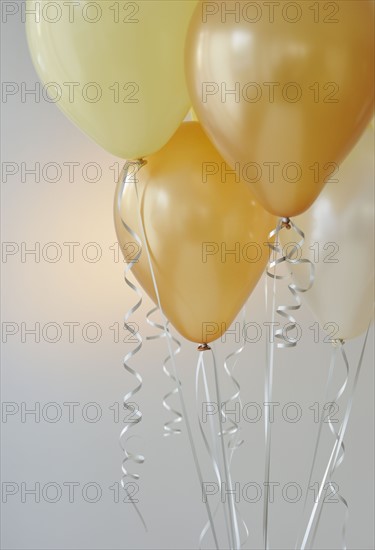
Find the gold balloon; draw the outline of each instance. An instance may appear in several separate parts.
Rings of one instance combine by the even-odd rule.
[[[199,3],[191,21],[186,48],[186,71],[193,107],[206,132],[227,162],[239,172],[243,180],[249,183],[259,202],[269,211],[279,216],[293,216],[303,212],[311,205],[329,179],[336,176],[338,166],[356,142],[372,116],[374,103],[374,3],[370,0],[348,0],[337,2],[315,1],[276,2],[214,1]]]
[[[184,71],[184,44],[189,21],[198,0],[188,0],[173,2],[167,0],[115,1],[106,0],[71,2],[45,2],[27,0],[26,24],[29,47],[35,67],[51,97],[69,118],[107,151],[122,158],[136,158],[150,154],[161,148],[175,132],[188,111],[190,103],[186,87]]]
[[[266,265],[269,253],[264,243],[270,230],[275,226],[275,219],[256,203],[248,186],[236,178],[212,145],[197,122],[185,122],[164,148],[147,159],[147,164],[136,174],[139,197],[138,201],[132,174],[128,177],[123,196],[118,196],[121,191],[121,178],[116,192],[114,213],[117,236],[125,257],[129,261],[134,258],[137,247],[130,244],[135,242],[124,226],[121,219],[142,239],[142,228],[139,217],[139,205],[163,311],[174,326],[185,338],[200,343],[207,343],[220,337],[228,328],[254,288]],[[133,273],[148,295],[157,303],[145,246],[139,260],[134,264]],[[119,198],[121,202],[120,214],[117,207]]]

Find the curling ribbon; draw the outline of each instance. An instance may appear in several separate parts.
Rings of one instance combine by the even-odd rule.
[[[181,382],[177,372],[177,368],[174,354],[171,346],[172,336],[168,324],[168,320],[162,308],[160,297],[153,266],[150,252],[144,226],[141,211],[136,174],[134,178],[134,183],[138,206],[138,213],[140,225],[142,232],[142,236],[152,279],[158,306],[163,318],[163,326],[166,337],[169,355],[173,369],[173,375],[176,382],[181,405],[182,414],[185,422],[188,437],[198,478],[202,492],[204,493],[206,509],[211,528],[213,535],[216,550],[220,549],[219,547],[211,509],[205,492],[203,478],[192,434],[192,432],[187,412],[184,395],[182,389]],[[137,172],[146,164],[145,160],[141,159],[134,162],[138,168]],[[137,241],[141,245],[141,241]]]
[[[120,434],[119,440],[124,456],[121,467],[122,471],[121,486],[127,494],[129,500],[133,505],[146,531],[147,531],[147,526],[143,517],[136,503],[129,493],[127,487],[129,479],[139,480],[139,473],[129,473],[127,463],[132,462],[136,464],[141,464],[145,461],[144,456],[137,454],[133,454],[127,448],[129,440],[133,437],[126,436],[131,427],[141,422],[142,418],[142,413],[138,410],[134,412],[132,404],[129,400],[142,389],[142,377],[137,371],[128,365],[128,361],[138,353],[141,349],[143,344],[141,335],[128,321],[135,311],[139,309],[142,303],[142,295],[141,290],[132,283],[128,278],[128,274],[139,259],[141,252],[141,241],[138,235],[121,219],[122,224],[139,246],[139,250],[135,257],[125,266],[124,277],[126,284],[138,295],[139,301],[127,311],[124,318],[124,327],[136,338],[138,343],[135,348],[126,354],[123,360],[123,365],[126,371],[130,373],[137,381],[138,385],[124,396],[123,401],[124,408],[132,412],[132,420],[127,422]],[[130,167],[134,164],[131,162],[127,162],[124,167],[123,178],[121,185],[121,190],[118,196],[118,201],[117,206],[120,213],[121,210],[121,201],[127,180]]]
[[[322,430],[324,422],[324,416],[325,415],[321,414],[315,446],[307,485],[306,488],[304,501],[302,513],[302,520],[303,518],[307,507],[308,491],[312,480],[316,462],[319,447],[321,438]],[[332,350],[330,365],[327,379],[324,392],[323,405],[327,402],[328,396],[328,391],[335,367],[337,356],[338,349],[335,345]],[[298,550],[298,545],[301,533],[301,529],[298,533],[295,546],[295,550]]]
[[[182,414],[171,406],[169,403],[172,397],[178,393],[177,381],[175,377],[168,367],[168,363],[171,359],[171,355],[168,355],[163,362],[163,371],[168,378],[175,384],[175,387],[165,395],[162,401],[163,406],[173,418],[164,423],[164,436],[177,435],[181,433],[181,429],[176,426],[182,421]],[[147,340],[154,340],[163,338],[168,336],[164,330],[164,326],[152,320],[150,316],[159,311],[159,307],[156,306],[149,311],[146,316],[147,322],[152,327],[162,331],[161,334],[146,337]],[[177,346],[173,353],[174,357],[180,353],[182,346],[180,341],[172,335],[172,340]],[[168,331],[170,323],[167,320],[167,325]]]
[[[275,324],[275,312],[288,322],[282,328],[275,330],[276,348],[290,348],[296,346],[298,339],[290,337],[289,333],[297,327],[297,321],[292,313],[300,309],[301,301],[299,294],[308,291],[313,285],[315,274],[315,267],[311,261],[306,258],[298,258],[298,250],[302,250],[305,237],[303,231],[288,218],[280,218],[275,229],[271,231],[268,237],[268,245],[271,252],[266,272],[267,276],[273,279],[272,304],[272,331]],[[268,550],[269,546],[268,535],[269,503],[269,486],[271,459],[271,447],[272,437],[268,403],[272,401],[273,385],[274,357],[275,339],[271,336],[269,346],[266,341],[266,364],[267,362],[265,381],[265,444],[266,448],[265,461],[265,484],[263,514],[263,529],[264,549]],[[283,280],[289,278],[292,274],[283,275],[277,274],[277,270],[282,263],[287,263],[292,265],[309,264],[309,284],[305,287],[301,287],[292,282],[288,284],[288,288],[292,295],[295,303],[290,305],[280,305],[276,308],[276,280]],[[280,246],[279,235],[282,229],[295,231],[301,239],[285,254]],[[266,298],[266,307],[268,310],[268,287],[266,278],[265,286]],[[297,251],[297,258],[293,257]]]
[[[229,464],[226,452],[223,429],[223,424],[221,402],[222,404],[219,380],[214,350],[211,349],[214,376],[217,402],[219,406],[219,416],[220,439],[223,462],[224,476],[229,495],[229,503],[228,503],[231,532],[232,547],[236,550],[240,547],[240,540],[238,528],[232,482],[230,473]]]
[[[316,513],[320,504],[323,491],[328,478],[330,484],[333,475],[337,467],[343,461],[343,455],[339,454],[343,447],[343,442],[345,434],[350,417],[355,393],[362,365],[369,332],[370,325],[369,323],[363,344],[360,357],[355,374],[354,381],[349,396],[343,421],[340,428],[336,439],[325,471],[320,486],[317,499],[314,504],[306,529],[301,546],[301,550],[305,550],[313,526]],[[348,517],[348,505],[345,499],[341,496],[340,500],[346,508],[345,513],[345,518],[342,533],[342,540],[343,550],[346,550],[345,534],[346,530],[346,524]],[[348,373],[349,373],[349,364],[344,347],[343,342],[339,341],[339,348]],[[321,511],[312,533],[312,543],[315,538],[321,514]],[[321,505],[323,508],[324,499]],[[344,383],[346,386],[347,380]]]
[[[222,479],[219,464],[216,433],[212,415],[209,416],[209,423],[211,431],[211,435],[212,443],[215,448],[215,452],[211,447],[204,431],[203,426],[202,419],[198,409],[197,408],[198,423],[201,434],[207,451],[213,466],[218,485],[222,489]],[[196,374],[196,382],[195,386],[196,398],[196,403],[199,404],[199,382],[200,372],[202,374],[206,403],[212,403],[208,386],[203,351],[199,352]],[[226,528],[229,546],[231,549],[231,537],[229,529],[229,521],[226,506],[223,507]],[[204,538],[210,527],[210,523],[207,521],[202,530],[199,539],[199,548],[201,549]],[[220,500],[213,513],[213,517],[215,517],[218,511],[220,504]]]
[[[230,420],[231,426],[228,430],[223,429],[223,435],[229,435],[228,447],[229,449],[229,455],[228,464],[230,473],[232,460],[235,452],[244,441],[239,439],[240,429],[237,423],[233,420],[228,418],[223,409],[224,409],[231,403],[238,401],[241,409],[240,385],[233,375],[233,371],[244,348],[245,344],[245,340],[243,336],[243,340],[238,348],[227,356],[224,362],[224,369],[230,379],[235,387],[235,393],[221,405],[221,413],[225,421]],[[222,487],[222,477],[220,472],[216,436],[215,429],[211,415],[209,418],[212,442],[215,447],[216,455],[212,450],[204,431],[201,418],[198,412],[198,420],[199,426],[204,443],[212,463],[219,486]],[[199,403],[199,376],[201,371],[204,385],[205,395],[206,402],[211,402],[206,375],[203,351],[199,355],[196,373],[196,402]],[[234,504],[236,517],[236,524],[241,523],[245,532],[245,538],[239,542],[241,547],[245,545],[249,536],[249,531],[246,523],[242,517],[235,502]],[[203,528],[200,537],[200,549],[204,538],[209,528],[208,521]],[[224,513],[229,543],[230,545],[230,538],[228,522],[228,516],[226,508],[224,506]],[[244,329],[246,321],[246,307],[244,307],[242,313]],[[220,501],[213,512],[215,517],[220,505]],[[235,361],[229,367],[229,361],[235,357]]]
[[[276,346],[280,348],[295,347],[297,343],[297,338],[292,338],[287,335],[296,328],[297,324],[295,317],[290,313],[301,309],[301,300],[299,293],[307,292],[312,286],[315,278],[315,266],[308,258],[298,258],[298,251],[301,250],[305,240],[305,236],[302,230],[288,218],[281,218],[276,228],[268,235],[268,245],[274,253],[274,259],[269,261],[267,268],[267,276],[273,279],[283,280],[290,277],[290,273],[286,275],[276,275],[276,267],[285,262],[294,265],[307,264],[309,267],[309,282],[307,287],[301,287],[297,285],[292,281],[288,286],[295,302],[293,305],[281,305],[277,307],[276,311],[282,318],[287,320],[289,323],[282,328],[275,331],[275,336],[279,341]],[[279,234],[282,229],[293,229],[301,239],[293,245],[288,252],[284,254],[279,242]],[[293,258],[294,253],[297,252],[297,257]],[[275,237],[274,243],[271,241]]]
[[[233,372],[237,364],[240,355],[243,351],[245,346],[245,337],[244,339],[246,320],[246,306],[243,307],[242,314],[242,333],[243,337],[240,346],[235,350],[227,355],[224,361],[224,369],[232,384],[235,388],[235,392],[222,404],[222,414],[225,421],[229,421],[231,425],[230,429],[224,430],[224,435],[229,435],[228,448],[231,450],[230,461],[233,456],[234,451],[242,445],[244,441],[239,438],[240,434],[240,429],[236,421],[231,418],[229,418],[225,412],[229,404],[239,402],[241,409],[241,389],[238,380],[233,376]],[[229,362],[234,358],[235,359],[231,366],[229,366]]]
[[[222,410],[223,417],[226,422],[228,419],[232,426],[229,430],[224,430],[224,435],[229,435],[228,445],[229,451],[229,471],[231,471],[231,466],[235,451],[245,442],[240,437],[241,430],[237,422],[231,418],[227,417],[225,411],[230,403],[235,403],[237,399],[241,411],[242,410],[241,389],[239,382],[233,375],[234,370],[238,362],[239,358],[245,347],[246,310],[246,306],[244,306],[242,312],[242,341],[239,347],[234,351],[227,355],[224,361],[224,369],[235,388],[235,393],[227,400],[223,403]],[[249,537],[249,532],[247,524],[240,513],[236,504],[235,505],[235,510],[238,520],[236,521],[241,523],[245,532],[245,538],[239,542],[242,548],[246,543]],[[229,363],[233,358],[235,359],[229,367]]]
[[[266,366],[264,395],[265,401],[265,464],[264,487],[263,518],[263,531],[264,549],[268,550],[268,516],[270,465],[271,451],[271,425],[269,417],[269,409],[266,405],[272,399],[273,381],[274,355],[274,340],[270,335],[270,343],[266,342]],[[278,238],[281,227],[281,222],[279,221],[275,229],[268,235],[268,242],[271,252],[270,258],[268,264],[269,269],[274,268],[273,279],[272,306],[272,321],[271,330],[273,330],[275,319],[276,291],[276,279],[281,277],[276,275],[276,269],[278,264],[277,259],[279,248]],[[265,278],[265,294],[266,310],[268,314],[268,289],[267,278]],[[270,240],[275,237],[274,243]]]
[[[349,509],[347,501],[333,485],[332,478],[335,472],[345,458],[345,448],[343,440],[339,448],[341,452],[337,457],[337,462],[333,464],[326,484],[330,489],[338,498],[340,502],[344,505],[345,509],[344,519],[341,533],[342,537],[342,549],[346,550],[347,547],[346,542],[346,530],[349,513]],[[344,342],[341,340],[333,340],[333,346],[341,350],[345,366],[345,379],[334,400],[334,403],[337,403],[345,391],[349,378],[349,365],[344,348],[343,349]],[[337,443],[339,440],[339,431],[336,431],[331,419],[331,410],[329,410],[328,419],[328,425],[331,432],[334,436]],[[311,546],[313,546],[323,508],[323,504],[320,509],[314,531],[311,540]]]

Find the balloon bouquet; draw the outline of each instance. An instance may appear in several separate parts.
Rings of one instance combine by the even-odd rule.
[[[265,271],[273,281],[272,317],[277,311],[288,325],[275,332],[277,347],[293,347],[298,339],[289,336],[297,324],[293,313],[300,307],[300,292],[326,330],[333,324],[332,343],[343,351],[343,342],[364,332],[373,316],[373,252],[367,243],[373,226],[372,178],[373,130],[366,128],[373,114],[374,60],[373,1],[267,3],[239,1],[160,0],[79,2],[65,7],[61,17],[51,21],[43,11],[43,3],[27,0],[27,7],[42,10],[39,17],[27,17],[27,37],[33,61],[43,83],[56,82],[63,91],[58,104],[67,116],[108,152],[127,160],[116,189],[114,213],[116,232],[127,263],[125,279],[140,299],[125,317],[125,324],[140,343],[124,358],[124,366],[138,380],[138,386],[124,397],[124,407],[142,385],[141,375],[128,365],[129,359],[142,348],[142,338],[127,321],[142,302],[141,291],[127,277],[130,270],[155,304],[163,318],[162,324],[153,323],[165,335],[172,372],[163,366],[174,384],[181,401],[182,413],[165,426],[168,434],[178,432],[174,425],[184,418],[201,486],[202,476],[175,361],[180,345],[172,334],[170,323],[184,337],[199,344],[199,368],[207,351],[212,353],[217,401],[221,403],[215,358],[209,345],[227,331]],[[236,505],[232,498],[226,511],[229,546],[237,549],[241,545]],[[276,305],[276,282],[286,277],[278,270],[285,263],[294,305]],[[219,416],[223,476],[230,485],[230,461],[224,441],[221,410]],[[143,456],[131,454],[124,445],[123,486],[137,475],[128,471],[128,461],[143,462]],[[338,463],[345,426],[335,436],[334,454],[326,477],[329,481]],[[265,398],[272,399],[273,347],[270,343],[266,372]],[[270,421],[266,418],[266,481],[269,477],[271,452]],[[211,528],[215,546],[219,548],[212,509],[206,504],[209,522],[201,538]],[[264,538],[268,549],[268,499],[265,495]],[[198,122],[182,122],[192,103]],[[311,516],[301,548],[305,548],[315,517]],[[269,254],[260,249],[268,237]],[[324,252],[329,261],[315,261]],[[121,435],[122,442],[128,431],[127,425]],[[289,243],[292,232],[298,242]],[[310,272],[306,286],[306,266]]]

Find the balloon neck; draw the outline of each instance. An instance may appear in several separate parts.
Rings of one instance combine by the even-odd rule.
[[[335,347],[342,347],[345,343],[344,339],[335,339],[333,340],[332,341],[332,345]]]
[[[202,343],[204,344],[200,344],[197,349],[199,350],[197,351],[204,351],[211,350],[210,346],[206,343]]]
[[[291,229],[290,219],[287,217],[282,217],[281,220],[281,224],[282,228]]]

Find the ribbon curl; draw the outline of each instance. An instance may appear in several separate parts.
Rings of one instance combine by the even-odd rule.
[[[198,412],[198,423],[204,443],[212,464],[219,487],[222,487],[222,476],[219,465],[219,459],[218,438],[228,435],[229,439],[227,445],[229,450],[228,467],[229,477],[232,462],[235,451],[242,445],[243,441],[239,438],[240,430],[238,423],[227,416],[224,409],[231,403],[238,401],[241,409],[240,385],[233,375],[233,371],[245,346],[245,337],[238,348],[226,356],[224,363],[224,370],[232,382],[235,388],[234,392],[227,400],[222,403],[218,403],[219,413],[222,417],[224,421],[229,420],[232,426],[228,429],[223,429],[217,433],[211,415],[209,417],[212,445],[216,448],[213,450],[204,431],[201,417]],[[224,516],[229,546],[237,548],[245,545],[249,536],[249,531],[246,523],[242,517],[235,502],[233,513],[234,526],[230,525],[231,521],[226,507],[224,507]],[[207,403],[211,403],[204,360],[204,353],[202,350],[199,355],[196,373],[196,402],[199,403],[199,383],[200,373],[202,376],[205,398]],[[202,546],[202,542],[210,527],[208,521],[203,528],[199,539],[200,549]],[[238,522],[242,525],[245,535],[244,539],[240,541],[238,530]],[[243,324],[245,327],[246,321],[246,309],[244,306],[243,311]],[[216,506],[213,513],[215,518],[220,506],[220,501]],[[230,360],[235,358],[235,361],[230,365]]]
[[[219,487],[222,488],[222,478],[220,470],[218,457],[219,453],[217,446],[216,432],[212,417],[213,416],[209,415],[209,423],[211,431],[211,435],[212,443],[215,447],[215,452],[212,448],[205,433],[201,416],[198,411],[198,423],[205,447],[210,458],[217,481]],[[195,386],[196,400],[197,406],[199,402],[199,382],[200,374],[202,374],[205,398],[207,403],[211,403],[211,399],[208,385],[204,359],[203,351],[199,353],[196,374],[196,381]],[[208,532],[210,527],[210,522],[207,521],[202,530],[199,539],[199,549],[201,549],[204,538]],[[229,521],[226,507],[224,506],[224,513],[225,523],[229,546],[231,548],[231,538],[229,526]],[[213,518],[215,518],[220,506],[220,500],[213,512]]]
[[[173,418],[164,423],[164,436],[177,435],[181,433],[181,429],[176,426],[182,421],[183,415],[169,404],[172,400],[173,396],[178,395],[177,379],[168,367],[168,362],[172,360],[169,354],[163,361],[163,372],[176,386],[164,396],[162,402],[163,406],[166,410]],[[154,340],[169,337],[164,328],[164,326],[152,320],[151,317],[154,313],[160,311],[158,305],[149,311],[146,316],[147,323],[154,328],[158,329],[161,333],[152,336],[148,336],[146,340]],[[176,344],[176,348],[173,352],[174,357],[178,355],[181,351],[182,347],[181,342],[171,334],[171,341]],[[168,319],[167,324],[167,330],[169,331],[170,323]]]
[[[137,386],[123,396],[123,408],[133,413],[131,422],[129,420],[121,431],[119,438],[119,442],[124,454],[121,468],[122,472],[121,485],[133,506],[145,529],[147,532],[147,526],[143,517],[136,503],[127,490],[127,479],[139,480],[139,474],[128,471],[127,463],[132,462],[136,464],[143,464],[145,459],[143,455],[131,453],[128,449],[128,442],[135,436],[127,436],[128,431],[134,426],[142,421],[142,414],[140,410],[134,411],[133,405],[129,400],[141,390],[143,383],[141,375],[136,370],[129,366],[128,361],[136,355],[141,350],[143,343],[140,333],[135,329],[133,325],[128,323],[129,319],[140,307],[142,303],[142,291],[129,280],[128,274],[132,269],[135,263],[137,263],[141,255],[142,245],[141,240],[137,234],[126,224],[120,215],[121,222],[124,227],[136,242],[139,248],[137,253],[133,259],[129,261],[124,271],[124,279],[126,283],[137,295],[139,299],[136,304],[127,311],[124,317],[124,327],[128,331],[135,337],[138,343],[135,348],[127,353],[123,360],[124,369],[134,377],[138,383]],[[124,167],[123,176],[117,204],[118,211],[121,213],[121,202],[124,191],[126,185],[130,167],[135,164],[131,162],[127,162]]]
[[[224,402],[221,408],[222,414],[225,421],[229,420],[232,426],[227,430],[223,430],[223,435],[229,435],[228,445],[229,453],[229,472],[231,469],[232,463],[235,452],[244,442],[244,440],[240,438],[241,429],[236,421],[226,415],[225,410],[230,403],[238,402],[241,410],[242,410],[241,390],[240,384],[233,374],[235,368],[238,362],[240,356],[244,350],[246,341],[245,337],[246,319],[246,306],[243,307],[242,314],[242,341],[239,347],[235,350],[227,355],[224,361],[224,369],[235,388],[235,392]],[[244,539],[240,541],[240,546],[243,547],[249,539],[249,529],[239,510],[237,505],[234,503],[237,520],[241,523],[245,533]],[[228,365],[232,359],[235,359],[230,366]]]
[[[305,238],[303,231],[288,218],[280,218],[275,229],[271,231],[268,237],[268,245],[270,249],[270,257],[266,271],[267,276],[273,280],[272,303],[272,331],[275,324],[275,317],[276,313],[288,322],[280,329],[275,330],[275,338],[270,338],[269,346],[266,341],[266,364],[267,362],[265,381],[265,444],[266,448],[265,459],[265,484],[263,514],[263,529],[264,549],[268,550],[269,488],[271,461],[271,449],[272,435],[269,408],[268,404],[272,401],[274,362],[274,352],[275,342],[277,348],[291,348],[297,346],[298,338],[291,338],[288,334],[298,327],[295,316],[291,313],[299,310],[301,306],[301,300],[299,293],[307,292],[312,287],[315,276],[315,265],[306,258],[298,258],[298,251],[302,249]],[[292,281],[288,284],[288,288],[294,300],[294,304],[276,306],[276,281],[290,278],[292,274],[281,275],[276,272],[283,263],[294,265],[309,264],[309,281],[306,287],[299,286]],[[301,239],[285,253],[280,246],[279,235],[282,229],[295,231]],[[268,287],[266,278],[265,293],[266,308],[268,311]],[[293,257],[297,251],[297,258]]]
[[[321,413],[318,431],[314,449],[312,462],[311,464],[309,476],[306,488],[304,501],[302,513],[302,518],[303,518],[307,507],[308,491],[312,481],[319,448],[322,432],[324,421],[324,415]],[[338,349],[335,345],[332,350],[331,360],[324,392],[323,404],[327,402],[330,383],[334,372],[337,358],[337,353]],[[298,546],[301,533],[301,528],[298,533],[295,546],[295,550],[298,550]]]
[[[187,433],[200,487],[205,497],[205,504],[208,517],[213,535],[216,550],[218,550],[219,547],[211,509],[207,499],[207,495],[204,488],[203,478],[193,437],[189,419],[187,413],[187,409],[180,379],[178,375],[177,367],[171,343],[173,340],[169,327],[168,320],[163,310],[151,256],[146,235],[142,214],[137,183],[137,179],[134,177],[134,184],[138,207],[138,216],[148,263],[155,292],[158,307],[162,315],[165,335],[173,370],[173,375],[176,382],[183,416],[185,422]],[[143,159],[136,161],[139,170],[146,163]]]
[[[229,420],[231,427],[223,432],[224,435],[229,435],[228,448],[231,450],[230,461],[233,456],[233,452],[242,445],[244,441],[239,438],[240,432],[240,428],[237,422],[231,418],[229,418],[225,412],[229,404],[238,401],[241,409],[242,402],[241,399],[241,388],[239,382],[233,375],[234,370],[238,362],[239,358],[245,347],[245,343],[246,313],[246,305],[242,311],[242,322],[243,328],[242,333],[243,337],[240,346],[232,352],[227,355],[224,361],[224,370],[226,373],[235,389],[234,393],[222,404],[222,414],[225,421]],[[230,362],[233,358],[235,359],[230,367]]]
[[[370,321],[364,340],[358,364],[356,370],[353,383],[349,395],[344,417],[336,439],[326,468],[322,480],[316,501],[314,505],[306,528],[301,547],[301,550],[305,550],[308,542],[318,508],[320,504],[322,495],[327,479],[331,482],[332,476],[337,467],[337,464],[341,464],[343,459],[342,452],[340,457],[340,450],[342,451],[343,447],[342,445],[350,417],[355,393],[361,370],[371,322]],[[348,504],[342,496],[340,500],[346,508],[344,523],[342,531],[343,540],[342,541],[343,549],[346,550],[345,534],[346,532],[346,524],[348,517]],[[341,341],[340,350],[348,373],[349,371],[349,364],[343,344]],[[321,515],[321,509],[316,523],[312,533],[312,542],[315,538]],[[324,507],[324,499],[321,506]],[[346,381],[343,383],[346,385]]]
[[[228,506],[229,510],[230,528],[232,548],[236,549],[240,547],[240,539],[239,535],[235,504],[235,500],[233,497],[233,490],[228,458],[225,447],[224,434],[221,402],[221,394],[216,359],[214,351],[211,348],[216,395],[217,401],[219,408],[219,426],[220,430],[219,432],[222,455],[223,462],[224,476],[229,495],[229,501]]]
[[[288,348],[296,346],[298,339],[289,337],[289,333],[293,331],[297,326],[296,318],[291,313],[300,309],[302,304],[299,294],[306,292],[313,286],[315,275],[315,266],[308,258],[298,258],[298,251],[301,250],[305,240],[304,232],[292,221],[288,218],[281,218],[276,227],[268,236],[268,246],[274,253],[274,259],[269,261],[266,272],[267,276],[275,280],[281,280],[289,278],[291,274],[281,275],[276,275],[276,268],[285,262],[292,265],[300,265],[305,264],[309,266],[309,281],[306,287],[297,286],[293,281],[287,286],[293,297],[295,304],[285,305],[279,305],[276,309],[276,313],[289,322],[283,328],[275,330],[275,337],[279,340],[276,344],[278,348]],[[282,229],[290,230],[294,230],[300,238],[299,242],[294,243],[290,250],[284,255],[279,242],[279,234]],[[297,258],[293,257],[297,252]],[[271,241],[275,237],[274,243]]]
[[[335,438],[335,444],[339,445],[339,452],[335,461],[332,465],[328,478],[327,485],[330,489],[338,498],[345,508],[344,520],[341,533],[342,539],[342,550],[347,550],[346,537],[346,531],[349,514],[349,507],[347,501],[334,486],[332,480],[334,474],[345,458],[345,448],[343,439],[340,443],[340,430],[336,431],[332,422],[330,412],[329,410],[328,419],[328,425],[331,432]],[[333,342],[334,347],[340,351],[345,365],[345,379],[336,396],[333,402],[338,402],[346,389],[349,379],[349,364],[344,347],[344,342],[341,340],[337,340]],[[322,505],[319,512],[314,530],[313,531],[311,539],[311,546],[313,546],[318,529],[323,509],[323,505]]]

